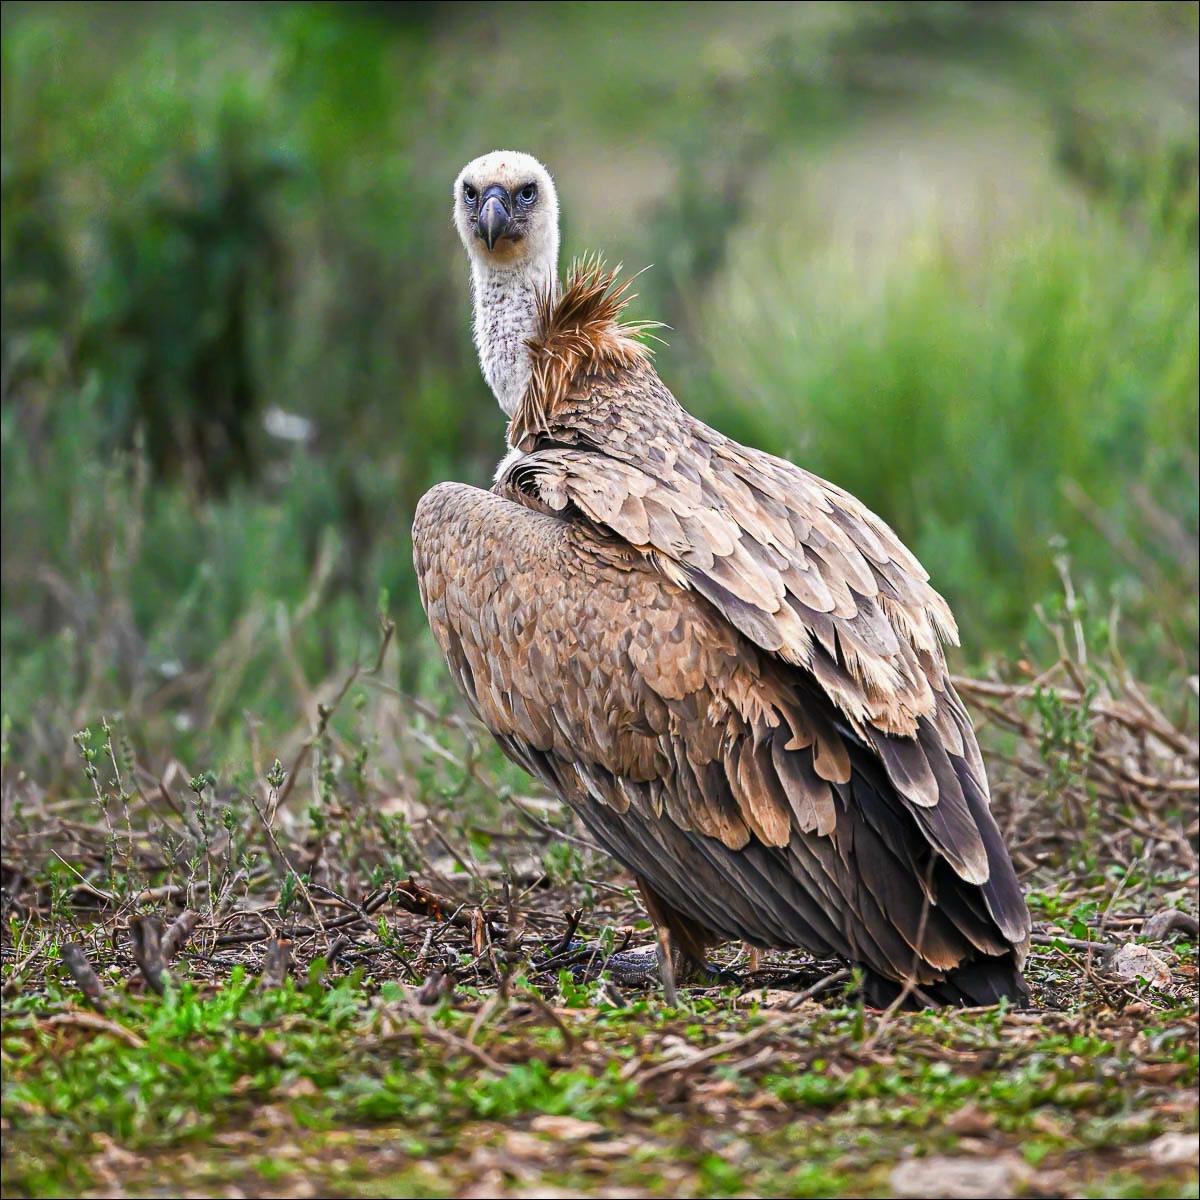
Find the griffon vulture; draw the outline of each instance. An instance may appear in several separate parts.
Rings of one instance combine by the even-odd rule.
[[[508,755],[570,805],[597,841],[635,875],[662,947],[671,946],[677,968],[698,967],[710,945],[733,938],[764,948],[800,947],[862,966],[868,997],[880,1005],[902,994],[921,1003],[986,1004],[1027,995],[1021,968],[1029,943],[1030,916],[990,806],[986,775],[968,715],[950,683],[941,645],[957,638],[954,618],[920,565],[888,526],[849,493],[777,457],[742,446],[690,416],[659,379],[637,325],[622,322],[625,292],[595,259],[557,282],[558,211],[555,187],[545,167],[526,154],[498,151],[469,163],[454,184],[454,220],[471,264],[476,342],[484,375],[507,417],[509,449],[490,492],[452,482],[433,487],[419,502],[412,535],[420,591],[432,630],[462,694]],[[659,953],[671,997],[670,956]]]

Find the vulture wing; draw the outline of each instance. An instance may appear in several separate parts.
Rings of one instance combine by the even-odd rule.
[[[968,769],[958,786],[965,818],[957,829],[949,805],[923,809],[900,801],[871,747],[839,726],[838,712],[819,688],[804,685],[796,669],[761,650],[694,589],[667,579],[643,553],[583,522],[573,522],[462,484],[442,484],[420,501],[413,533],[418,578],[431,627],[467,700],[510,756],[568,800],[595,836],[670,910],[712,935],[842,955],[892,979],[939,980],[967,960],[1006,955],[1025,936],[1024,907],[982,790]],[[970,834],[981,849],[974,882],[947,851]],[[952,776],[957,769],[942,751],[937,770]]]
[[[965,881],[987,885],[995,865],[987,843],[1000,839],[988,806],[986,778],[970,721],[948,679],[937,633],[949,623],[949,613],[919,567],[887,527],[853,498],[784,461],[740,447],[693,421],[676,406],[674,437],[659,429],[655,454],[643,465],[585,449],[540,449],[514,460],[497,481],[497,491],[579,519],[640,553],[662,578],[701,594],[755,648],[803,670],[786,672],[795,686],[827,710],[827,721],[873,751],[888,781],[930,842]],[[995,915],[1018,941],[1028,933],[1026,911],[1012,878],[1016,904],[997,902]],[[623,408],[627,415],[642,395],[636,389]],[[1013,876],[1005,853],[1003,873]]]

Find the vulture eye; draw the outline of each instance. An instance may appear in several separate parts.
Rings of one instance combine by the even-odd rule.
[[[532,204],[537,199],[537,186],[533,183],[528,183],[519,191],[519,198],[522,203],[526,205]]]
[[[463,195],[468,204],[474,204],[478,198],[479,192],[474,186],[469,183],[464,183],[463,188]]]

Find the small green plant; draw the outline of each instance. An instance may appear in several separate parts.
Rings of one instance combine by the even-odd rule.
[[[1090,708],[1099,688],[1096,683],[1090,681],[1081,698],[1065,701],[1056,689],[1039,685],[1034,691],[1033,699],[1041,724],[1039,747],[1047,772],[1045,786],[1049,795],[1059,798],[1069,791],[1084,790],[1092,743]]]
[[[562,841],[549,843],[542,852],[542,858],[547,874],[555,883],[582,882],[586,877],[586,863],[578,847],[570,842]]]

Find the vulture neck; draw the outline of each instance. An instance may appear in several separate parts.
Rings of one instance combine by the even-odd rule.
[[[536,332],[538,320],[538,302],[556,283],[554,257],[510,265],[474,262],[472,266],[474,310],[474,335],[484,376],[505,414],[512,417],[527,389],[531,370],[528,341]]]

